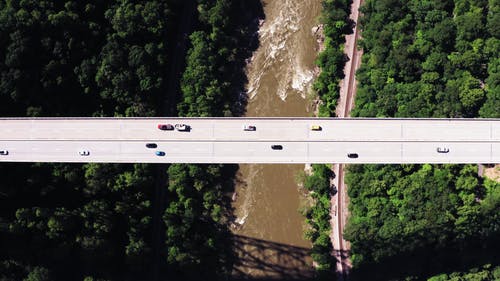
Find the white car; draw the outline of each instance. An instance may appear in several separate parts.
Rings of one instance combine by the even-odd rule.
[[[0,150],[0,155],[8,155],[8,151],[6,150]]]
[[[190,126],[185,124],[176,124],[175,127],[176,130],[179,131],[188,131],[190,130]]]
[[[88,150],[80,150],[79,153],[80,156],[88,156],[90,155],[90,151]]]

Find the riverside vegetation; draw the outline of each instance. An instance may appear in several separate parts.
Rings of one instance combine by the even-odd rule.
[[[232,184],[227,181],[227,174],[234,173],[234,167],[214,165],[78,164],[23,164],[5,163],[0,165],[0,249],[0,280],[153,280],[154,265],[159,264],[159,272],[180,280],[199,280],[201,276],[215,279],[225,277],[231,267],[227,244],[221,245],[227,231],[224,219],[227,210],[221,192]],[[183,5],[182,1],[171,0],[161,1],[126,0],[120,1],[12,1],[0,1],[0,114],[7,116],[159,116],[164,99],[171,100],[174,93],[166,93],[168,64],[172,58],[165,55],[177,45],[172,39]],[[220,116],[241,113],[245,101],[238,98],[238,89],[242,89],[243,63],[251,52],[251,39],[257,25],[253,20],[260,5],[255,1],[200,0],[196,4],[196,31],[188,38],[191,44],[181,85],[182,91],[178,108],[179,116]],[[164,239],[158,244],[154,238],[155,189],[157,185],[168,193],[168,202],[163,214]]]
[[[345,35],[353,32],[353,25],[349,17],[351,2],[342,0],[326,0],[321,3],[323,7],[321,19],[325,36],[324,49],[317,58],[316,63],[322,70],[314,83],[313,88],[320,98],[319,117],[330,117],[335,116],[335,110],[340,89],[339,84],[344,75],[343,71],[346,59],[343,49],[343,45],[345,41]],[[319,164],[312,164],[312,175],[305,176],[304,187],[311,192],[313,200],[313,206],[303,212],[306,218],[306,222],[309,226],[305,233],[305,237],[313,243],[311,255],[316,265],[317,280],[330,280],[335,277],[335,261],[331,254],[333,249],[330,238],[331,231],[330,201],[332,193],[329,179],[334,176],[329,165]]]
[[[476,165],[426,165],[351,165],[346,176],[350,201],[350,216],[344,235],[351,243],[351,256],[353,264],[352,280],[361,280],[498,280],[500,272],[497,258],[500,233],[500,183],[478,176]],[[360,44],[364,51],[363,62],[357,76],[359,85],[353,117],[500,117],[500,67],[500,0],[471,1],[467,0],[428,1],[367,0],[362,8],[362,40]]]

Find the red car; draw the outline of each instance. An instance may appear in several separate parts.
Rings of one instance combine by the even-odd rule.
[[[158,129],[163,130],[174,130],[174,126],[171,124],[158,124]]]

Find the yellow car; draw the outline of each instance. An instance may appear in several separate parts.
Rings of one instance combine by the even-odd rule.
[[[312,125],[311,128],[311,130],[316,131],[321,131],[322,129],[322,127],[318,125]]]

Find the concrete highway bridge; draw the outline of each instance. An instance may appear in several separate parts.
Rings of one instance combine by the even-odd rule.
[[[500,163],[500,119],[389,119],[331,118],[159,118],[0,118],[0,162],[100,162],[123,163],[388,163]]]

